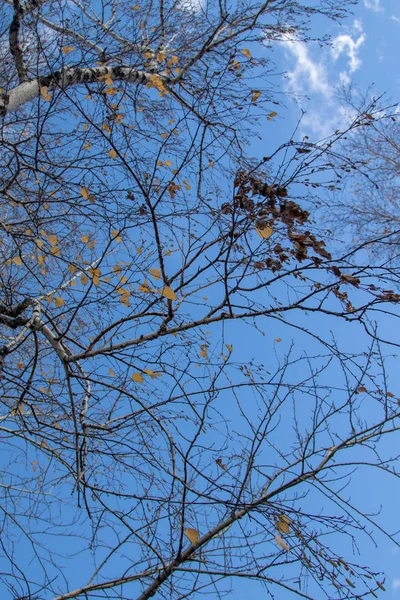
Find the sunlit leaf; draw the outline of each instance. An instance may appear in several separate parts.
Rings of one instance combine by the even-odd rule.
[[[82,285],[87,285],[88,281],[89,281],[87,275],[84,273],[83,273],[80,278],[80,281]]]
[[[147,293],[151,291],[148,283],[146,279],[144,282],[144,283],[138,286],[138,289],[140,292]]]
[[[177,297],[175,293],[170,287],[167,286],[163,288],[162,292],[161,292],[164,297],[170,300],[177,300]]]
[[[54,246],[57,245],[58,241],[58,239],[56,235],[49,235],[48,237],[48,241],[50,245]]]
[[[156,279],[161,279],[161,273],[159,268],[153,268],[149,270],[149,273]]]
[[[290,549],[287,543],[283,540],[281,536],[277,534],[275,537],[275,540],[280,547],[287,552],[290,550]]]
[[[290,532],[290,519],[285,514],[281,514],[278,519],[276,523],[276,527],[279,532],[282,533],[289,534]]]
[[[194,545],[198,542],[199,538],[199,533],[196,529],[192,528],[186,528],[185,531],[185,533],[190,542]]]
[[[56,307],[60,307],[64,306],[65,303],[62,297],[58,296],[59,297],[55,297],[55,303]]]
[[[142,383],[144,380],[143,376],[138,372],[136,372],[132,374],[131,379],[136,382],[138,383]]]
[[[22,266],[23,263],[22,262],[21,257],[17,256],[12,259],[12,262],[18,266]]]
[[[115,373],[111,367],[110,369],[109,367],[108,372],[111,377],[114,377],[115,375]]]
[[[117,157],[117,153],[114,149],[110,149],[108,154],[110,158],[115,159]]]
[[[41,95],[45,101],[50,102],[51,98],[51,97],[48,92],[48,87],[46,86],[44,86],[40,88],[40,91]]]
[[[243,50],[242,48],[242,53],[248,58],[250,59],[251,57],[251,51],[250,53],[249,49],[245,48]]]
[[[87,200],[89,197],[89,192],[87,187],[81,187],[80,190],[80,192],[83,197],[83,198]]]
[[[233,352],[232,351],[233,348],[231,344],[226,344],[226,348],[227,348],[229,352]]]
[[[154,372],[153,370],[149,369],[144,369],[144,373],[145,373],[151,377],[151,379],[155,379],[159,377],[161,377],[162,374],[159,372]]]
[[[267,225],[261,228],[257,227],[256,230],[257,234],[262,238],[264,239],[268,239],[272,234],[273,233],[273,229],[269,226]]]
[[[69,53],[73,51],[74,51],[74,47],[72,46],[64,46],[62,49],[63,54],[67,55]]]
[[[252,93],[252,102],[256,102],[259,97],[260,97],[261,93],[261,92],[257,90],[253,90]]]
[[[122,240],[121,236],[119,235],[119,231],[117,230],[112,230],[111,234],[112,238],[113,239],[118,243],[120,243]]]

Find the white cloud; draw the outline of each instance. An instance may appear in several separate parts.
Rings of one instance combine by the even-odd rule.
[[[353,39],[350,34],[342,34],[333,39],[333,45],[331,51],[332,57],[335,61],[344,53],[348,59],[350,73],[352,73],[360,67],[361,61],[358,55],[359,48],[361,47],[365,40],[365,34],[361,33],[357,39]],[[360,24],[357,21],[357,30]]]
[[[308,47],[304,43],[296,41],[292,41],[285,44],[285,48],[295,61],[293,68],[288,71],[289,85],[292,90],[300,94],[308,91],[320,93],[327,98],[331,97],[332,93],[332,87],[329,83],[326,70],[323,64],[313,61],[310,55]]]
[[[384,10],[381,5],[380,0],[364,0],[364,7],[375,12],[379,12]]]
[[[397,590],[400,589],[400,579],[394,579],[392,582],[392,588],[393,590]]]
[[[348,123],[352,116],[345,110],[339,106],[336,94],[338,86],[348,86],[352,80],[352,74],[360,68],[362,62],[359,56],[360,49],[364,43],[366,38],[361,20],[355,20],[350,28],[333,39],[332,49],[322,54],[318,45],[306,45],[301,42],[288,40],[284,45],[288,66],[288,88],[297,96],[297,100],[304,112],[301,121],[301,129],[303,133],[321,139],[328,137],[336,130],[340,129]],[[337,63],[341,57],[343,64]]]
[[[400,23],[400,18],[397,17],[393,15],[391,17],[392,21],[393,20],[399,23]]]
[[[178,7],[182,10],[188,10],[186,11],[196,12],[200,11],[203,6],[204,2],[204,0],[182,0],[178,3]]]

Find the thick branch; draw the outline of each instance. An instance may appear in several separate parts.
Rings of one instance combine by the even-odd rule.
[[[8,92],[0,95],[0,115],[4,115],[15,110],[39,96],[41,87],[45,87],[49,90],[61,89],[65,89],[70,86],[83,83],[93,83],[108,77],[116,81],[121,81],[138,84],[144,84],[149,83],[154,85],[155,78],[164,83],[170,83],[169,79],[129,67],[111,66],[102,66],[94,68],[68,68],[40,78],[29,81],[25,81],[15,88]]]
[[[23,11],[20,6],[19,0],[13,0],[13,9],[14,7],[13,18],[10,26],[9,35],[9,41],[10,51],[13,56],[20,83],[22,83],[27,80],[27,75],[23,59],[23,55],[19,40],[20,24],[20,17]]]

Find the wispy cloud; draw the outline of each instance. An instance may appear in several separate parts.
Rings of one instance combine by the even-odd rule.
[[[400,579],[395,579],[393,580],[392,581],[392,589],[396,591],[396,590],[400,589]]]
[[[381,5],[381,0],[364,0],[364,7],[375,12],[380,12],[384,10],[382,6]]]
[[[293,68],[288,71],[289,86],[291,90],[300,93],[304,91],[309,91],[321,94],[328,99],[332,93],[332,87],[329,82],[326,70],[324,65],[312,59],[308,48],[303,42],[291,41],[284,47],[291,58],[291,62],[294,60]]]
[[[354,73],[361,65],[361,60],[358,55],[359,50],[365,41],[365,33],[360,33],[356,40],[350,34],[345,34],[339,35],[333,39],[333,43],[331,52],[333,60],[337,60],[343,53],[347,56],[350,73]],[[358,21],[356,23],[356,28],[359,29],[360,25]]]
[[[331,50],[322,55],[318,45],[312,46],[296,41],[287,41],[284,46],[288,63],[288,87],[297,97],[302,109],[306,112],[302,119],[302,127],[307,133],[320,138],[325,138],[349,120],[350,116],[338,106],[335,97],[337,87],[350,84],[353,73],[359,69],[362,63],[359,52],[366,39],[361,21],[355,20],[350,28],[333,39]],[[339,59],[343,60],[343,67],[341,71],[336,67],[336,63],[340,64]]]
[[[179,4],[178,2],[178,7],[183,10],[191,11],[192,12],[196,12],[200,11],[203,6],[204,2],[204,0],[180,0]]]
[[[392,15],[391,18],[393,20],[399,23],[400,23],[400,18],[399,18],[394,15]]]

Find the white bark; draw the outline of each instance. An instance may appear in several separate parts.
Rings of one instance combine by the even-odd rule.
[[[8,92],[0,94],[0,115],[4,115],[8,113],[16,110],[20,107],[30,102],[40,95],[42,87],[46,87],[50,91],[57,89],[65,89],[70,86],[82,83],[88,83],[101,82],[105,77],[110,77],[115,81],[123,81],[138,84],[154,83],[154,77],[164,83],[170,82],[167,78],[128,67],[106,66],[92,68],[70,68],[36,79],[22,83]]]

